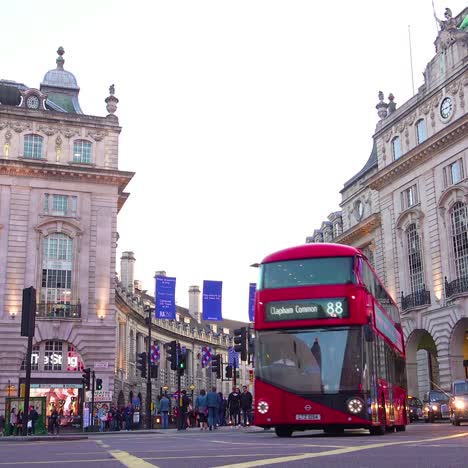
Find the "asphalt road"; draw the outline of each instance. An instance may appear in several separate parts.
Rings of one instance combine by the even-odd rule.
[[[147,434],[129,433],[95,434],[87,440],[69,441],[1,441],[0,446],[0,467],[43,467],[92,468],[99,467],[112,468],[117,467],[152,468],[205,468],[209,467],[244,468],[256,466],[295,467],[317,466],[321,468],[344,467],[369,468],[421,467],[428,468],[468,468],[468,426],[455,427],[445,423],[432,424],[411,424],[405,433],[395,433],[372,437],[362,431],[347,432],[343,435],[329,436],[317,431],[294,434],[292,438],[280,439],[271,431],[246,432],[249,430],[225,428],[211,432],[204,432],[194,429],[179,433],[172,431]]]

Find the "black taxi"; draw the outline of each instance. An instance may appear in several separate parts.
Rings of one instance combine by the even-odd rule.
[[[450,395],[442,390],[432,390],[425,393],[423,403],[423,418],[426,423],[433,422],[436,420],[449,419],[450,415],[449,410],[449,405]]]
[[[452,395],[451,396],[449,405],[450,413],[450,419],[453,425],[459,426],[461,421],[462,422],[468,421],[468,380],[457,380],[452,383],[451,391]]]
[[[422,415],[423,415],[422,411],[423,405],[420,399],[412,396],[408,396],[408,400],[409,416],[410,422],[418,421],[418,420],[422,419]]]

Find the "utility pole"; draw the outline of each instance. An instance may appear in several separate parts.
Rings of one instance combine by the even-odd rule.
[[[237,359],[234,359],[233,362],[233,384],[237,389],[237,369],[236,365],[237,363]]]
[[[147,387],[146,396],[147,428],[152,430],[152,417],[151,413],[152,399],[151,366],[151,343],[152,341],[151,328],[152,323],[151,308],[147,307],[148,317],[148,335],[147,358]]]
[[[95,371],[92,371],[92,377],[91,400],[91,430],[93,433],[94,429],[94,408],[95,388]]]
[[[24,403],[23,414],[22,435],[26,437],[28,429],[27,424],[28,420],[30,392],[31,368],[32,345],[35,329],[36,305],[36,291],[33,286],[23,289],[22,308],[21,336],[27,336],[28,338],[27,351],[25,360],[26,368],[25,384]]]

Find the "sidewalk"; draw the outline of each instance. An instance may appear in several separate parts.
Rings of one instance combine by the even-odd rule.
[[[42,441],[46,442],[55,441],[67,441],[93,439],[97,438],[119,436],[125,435],[126,436],[146,434],[160,434],[169,433],[178,434],[200,433],[199,428],[190,428],[185,431],[179,431],[175,428],[165,429],[158,428],[156,429],[138,429],[129,431],[97,432],[81,432],[66,434],[54,435],[44,434],[46,435],[22,436],[0,436],[0,442],[33,442]],[[253,433],[264,432],[264,429],[259,427],[253,426],[243,427],[223,426],[216,429],[216,431],[225,432],[240,432]]]

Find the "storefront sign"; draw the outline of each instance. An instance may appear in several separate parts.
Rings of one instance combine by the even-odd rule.
[[[71,371],[75,372],[79,370],[78,368],[79,364],[78,353],[75,351],[69,351],[68,353],[67,366],[67,371]]]
[[[97,402],[108,402],[112,401],[112,391],[96,390],[95,389],[94,396],[94,401]],[[90,391],[86,391],[86,401],[91,401],[92,399],[92,392]]]
[[[348,303],[346,298],[327,298],[325,299],[318,299],[271,302],[266,304],[265,311],[266,315],[264,320],[269,321],[299,320],[340,318],[349,317]]]
[[[82,384],[74,383],[31,383],[30,387],[33,388],[48,388],[46,389],[53,388],[82,388]]]
[[[108,368],[109,363],[107,362],[109,361],[97,361],[94,363],[94,367],[95,369],[102,368]]]

